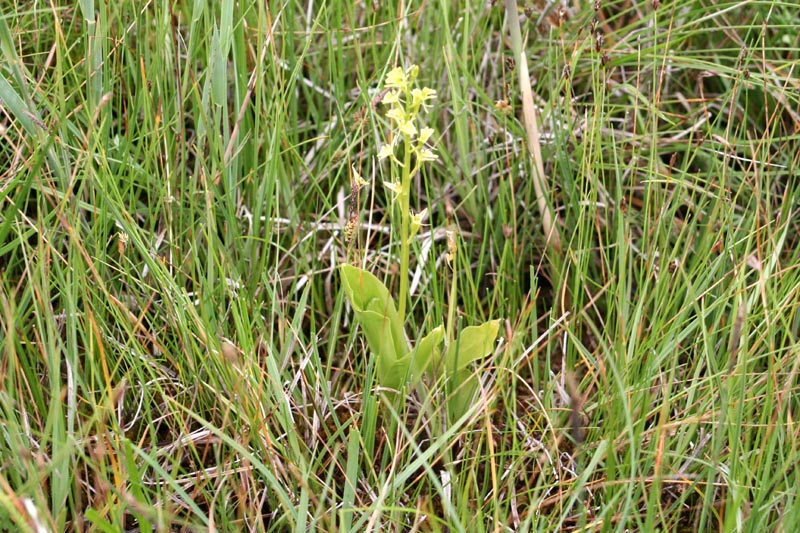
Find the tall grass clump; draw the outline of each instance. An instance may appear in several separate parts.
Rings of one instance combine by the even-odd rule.
[[[0,3],[0,530],[21,531],[500,531],[795,531],[800,525],[798,450],[800,299],[798,12],[782,1],[516,2],[9,2]]]

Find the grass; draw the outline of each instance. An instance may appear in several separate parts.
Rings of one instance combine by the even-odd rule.
[[[549,247],[537,202],[517,74],[502,2],[146,2],[82,2],[0,2],[0,488],[0,529],[39,531],[375,531],[624,531],[795,531],[799,529],[800,303],[800,99],[798,15],[793,2],[620,1],[522,5],[519,12],[541,136],[542,161],[562,248]],[[412,249],[410,318],[430,329],[447,317],[451,271],[444,267],[445,229],[457,231],[458,327],[502,318],[501,342],[477,370],[482,387],[469,413],[453,425],[443,421],[444,385],[433,381],[394,404],[375,386],[375,365],[343,299],[336,265],[357,257],[397,292],[398,241],[392,241],[381,182],[390,178],[376,156],[390,125],[374,102],[391,67],[420,64],[420,80],[440,94],[428,119],[437,131],[438,161],[415,182],[410,207],[432,213]],[[353,245],[342,235],[352,200],[361,219]],[[373,183],[349,199],[352,167]]]

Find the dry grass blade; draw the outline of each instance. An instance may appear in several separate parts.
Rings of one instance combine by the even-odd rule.
[[[538,209],[542,217],[542,225],[549,247],[558,257],[561,253],[562,245],[556,217],[552,206],[548,205],[549,192],[542,157],[537,115],[532,96],[531,85],[526,56],[523,46],[519,22],[519,12],[516,0],[506,0],[506,15],[511,35],[514,57],[517,64],[523,111],[524,124],[527,135],[528,147],[534,162],[533,184],[535,189]]]

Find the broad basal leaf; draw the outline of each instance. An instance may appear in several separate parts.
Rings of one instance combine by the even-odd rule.
[[[410,354],[412,371],[415,379],[419,379],[426,371],[432,360],[438,359],[439,347],[444,337],[444,328],[440,326],[431,331],[427,336],[420,340]]]
[[[452,421],[458,420],[468,409],[478,388],[478,379],[474,372],[468,368],[469,364],[476,360],[484,357],[493,351],[495,342],[499,328],[499,320],[493,320],[478,326],[464,328],[456,342],[449,347],[446,361],[447,383],[447,389],[449,397],[449,411]]]
[[[408,373],[408,366],[411,360],[407,356],[410,350],[393,300],[388,290],[378,278],[366,271],[351,265],[343,265],[340,270],[344,289],[354,311],[357,320],[361,326],[370,348],[378,358],[378,377],[382,387],[399,388]]]
[[[486,356],[493,350],[499,327],[499,320],[493,320],[485,323],[479,326],[473,326],[465,328],[461,331],[459,337],[448,349],[446,363],[446,368],[449,372],[453,372],[463,369],[472,362]]]

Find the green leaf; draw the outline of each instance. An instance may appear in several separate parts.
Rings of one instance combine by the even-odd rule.
[[[405,338],[403,328],[393,300],[388,290],[382,282],[369,272],[351,265],[342,265],[341,270],[341,277],[344,289],[354,311],[356,319],[361,326],[371,351],[377,355],[377,371],[379,384],[384,387],[399,389],[405,381],[411,360],[409,345]]]
[[[379,356],[377,368],[378,380],[381,386],[399,391],[408,380],[410,376],[411,358],[410,353],[390,364],[383,363]]]
[[[464,415],[471,404],[478,386],[477,375],[468,368],[469,364],[476,360],[484,357],[493,351],[495,342],[499,328],[499,320],[493,320],[478,326],[466,327],[461,333],[455,344],[449,347],[446,360],[447,386],[449,397],[449,409],[452,421],[456,421]]]
[[[444,337],[444,327],[438,326],[425,337],[418,342],[410,354],[412,370],[415,379],[419,379],[426,371],[431,361],[438,358],[438,347],[441,343]]]
[[[463,329],[457,341],[448,348],[446,363],[447,370],[454,373],[464,368],[471,363],[476,360],[486,356],[493,350],[495,341],[499,328],[499,320],[493,320],[485,323],[479,326],[472,326]]]
[[[228,72],[227,57],[227,51],[223,49],[223,44],[220,38],[220,30],[215,26],[211,38],[210,62],[211,82],[211,99],[213,104],[222,107],[228,102],[227,91],[227,76]]]
[[[450,376],[447,389],[449,398],[448,403],[451,423],[456,421],[462,417],[467,411],[472,403],[478,388],[478,384],[477,375],[469,369],[463,369]]]

